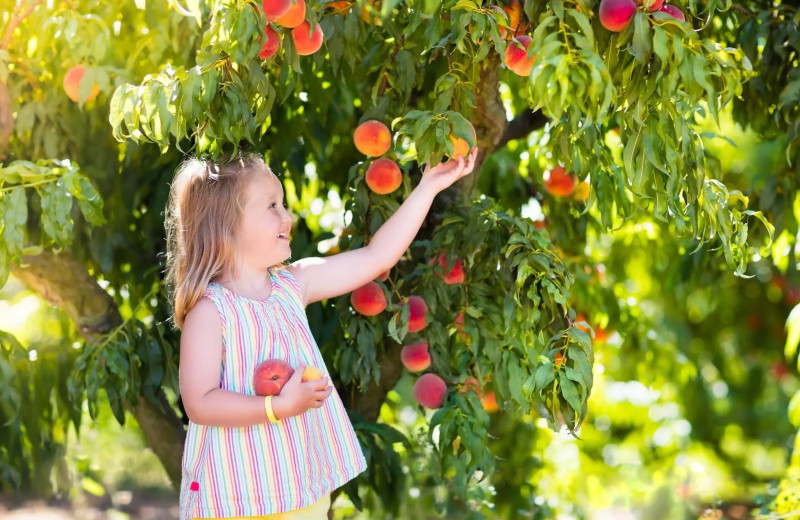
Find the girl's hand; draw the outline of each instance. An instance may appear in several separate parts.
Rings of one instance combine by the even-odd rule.
[[[432,167],[428,163],[423,171],[423,176],[422,181],[433,188],[437,193],[445,189],[462,177],[468,175],[473,169],[478,150],[476,145],[471,151],[466,160],[460,156]]]
[[[305,371],[306,366],[301,364],[286,383],[278,396],[273,397],[272,402],[273,412],[278,419],[299,415],[311,408],[320,408],[323,404],[324,400],[331,395],[334,386],[328,386],[328,377],[326,376],[314,381],[302,382],[302,377]]]

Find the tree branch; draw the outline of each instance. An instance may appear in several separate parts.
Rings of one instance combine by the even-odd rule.
[[[0,50],[7,50],[11,40],[13,32],[16,28],[38,5],[42,3],[42,0],[33,0],[33,1],[23,13],[22,11],[26,2],[20,2],[16,7],[12,13],[7,27],[4,33],[2,41],[0,41]]]
[[[82,337],[87,341],[95,340],[121,324],[122,320],[114,300],[90,275],[83,264],[67,253],[55,254],[49,250],[37,255],[23,257],[21,265],[12,265],[12,273],[25,285],[38,293],[51,304],[64,310],[76,326]],[[148,445],[158,457],[175,487],[179,486],[181,477],[181,461],[185,436],[182,423],[161,392],[158,397],[161,411],[143,395],[139,395],[139,401],[133,412]]]
[[[509,141],[523,138],[532,132],[541,128],[548,122],[548,119],[540,110],[534,111],[527,108],[524,112],[518,115],[511,121],[507,125],[497,145],[498,149],[504,147]]]

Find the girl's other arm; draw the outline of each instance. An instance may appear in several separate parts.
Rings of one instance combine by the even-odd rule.
[[[290,267],[303,292],[305,304],[345,294],[375,279],[382,273],[392,268],[409,247],[422,224],[436,195],[461,177],[471,172],[478,147],[474,147],[468,159],[459,158],[426,170],[419,184],[397,210],[377,231],[368,245],[358,249],[326,257],[305,258],[293,263]]]
[[[179,375],[181,397],[189,419],[196,424],[227,427],[242,427],[267,422],[263,396],[248,395],[221,389],[220,384],[222,365],[222,334],[220,317],[214,303],[203,297],[186,316],[181,337]],[[312,407],[320,407],[324,399],[330,395],[332,387],[327,388],[327,377],[316,381],[300,382],[303,366],[298,368],[279,396],[273,398],[273,411],[278,419],[300,414]]]

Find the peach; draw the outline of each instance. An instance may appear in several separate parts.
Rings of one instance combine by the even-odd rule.
[[[435,259],[435,263],[441,268],[442,273],[435,271],[436,275],[444,280],[445,284],[451,285],[452,284],[459,284],[464,282],[464,274],[463,265],[461,259],[457,258],[452,268],[449,272],[446,271],[447,267],[447,253],[440,253]]]
[[[576,327],[587,334],[591,335],[591,329],[586,326],[582,324],[578,324],[578,322],[584,322],[588,323],[588,320],[585,315],[578,313],[580,314],[577,314],[575,319]]]
[[[321,48],[324,36],[320,25],[317,23],[312,32],[309,21],[304,21],[299,25],[291,30],[292,38],[293,38],[298,55],[305,56],[313,54]]]
[[[369,282],[369,283],[357,289],[351,293],[351,304],[356,311],[365,316],[373,316],[381,313],[386,308],[387,302],[383,289],[376,282]]]
[[[511,30],[511,36],[514,37],[530,28],[528,24],[523,24],[523,8],[521,4],[518,0],[512,0],[511,4],[502,8],[507,13],[509,22],[509,27]]]
[[[286,383],[290,378],[294,372],[292,366],[282,360],[276,359],[269,359],[260,363],[256,368],[253,375],[253,385],[256,395],[278,395]]]
[[[499,408],[494,391],[487,391],[481,398],[481,402],[484,408],[488,413],[492,413],[497,412]]]
[[[68,70],[63,81],[63,87],[68,97],[74,102],[88,102],[94,99],[100,92],[98,84],[95,81],[90,92],[86,99],[79,99],[79,87],[82,79],[85,73],[85,65],[75,65]]]
[[[534,224],[534,228],[538,230],[539,229],[546,229],[546,224],[545,220],[536,220]]]
[[[262,9],[269,23],[275,21],[280,17],[285,15],[292,5],[292,0],[262,0]]]
[[[522,76],[528,76],[533,66],[536,56],[535,54],[529,58],[527,52],[532,40],[529,36],[524,35],[515,38],[510,41],[506,48],[504,62],[507,68],[516,74]]]
[[[392,137],[388,127],[379,121],[373,120],[369,120],[359,125],[355,131],[354,136],[355,145],[358,150],[365,155],[374,157],[382,155],[390,149],[392,142]]]
[[[276,20],[276,23],[284,27],[291,28],[297,27],[305,21],[306,7],[304,0],[295,0],[291,4],[287,12]]]
[[[668,4],[664,4],[660,9],[660,11],[664,12],[670,15],[674,18],[680,21],[685,21],[686,19],[684,14],[678,7]]]
[[[590,194],[590,185],[587,181],[583,181],[576,186],[573,196],[576,200],[581,201],[586,201]]]
[[[565,362],[566,358],[566,356],[559,351],[555,355],[554,360],[554,364],[557,370],[558,369],[559,369],[561,365]]]
[[[428,351],[429,346],[427,342],[424,341],[416,343],[410,344],[403,347],[401,353],[401,360],[404,366],[411,372],[419,372],[429,367],[431,363],[431,357]]]
[[[482,394],[480,382],[474,377],[468,377],[464,382],[461,390],[461,394],[464,395],[470,390],[476,393],[480,398]]]
[[[379,158],[372,162],[367,170],[365,178],[367,185],[374,193],[382,195],[388,194],[394,192],[402,183],[402,173],[398,165],[393,161],[387,158]]]
[[[453,144],[454,151],[453,156],[455,158],[459,157],[466,158],[469,152],[470,148],[468,142],[464,139],[456,137],[451,133],[449,136]],[[476,142],[476,133],[473,125],[470,122],[470,127],[473,137],[473,141]]]
[[[632,18],[637,8],[635,0],[601,0],[599,11],[599,18],[602,25],[608,30],[614,32],[620,32],[624,30]]]
[[[414,385],[413,392],[415,400],[421,405],[427,408],[434,409],[439,408],[442,406],[447,389],[447,386],[443,379],[437,375],[432,373],[426,373],[419,378]]]
[[[325,4],[325,9],[332,14],[340,14],[345,15],[349,13],[351,9],[353,2],[345,0],[335,1],[329,2]]]
[[[324,374],[321,370],[311,365],[307,365],[304,371],[303,376],[301,380],[303,382],[313,381],[318,380],[322,378]]]
[[[259,57],[262,61],[268,59],[275,55],[280,46],[280,34],[269,25],[266,25],[265,32],[266,40],[259,53]]]
[[[417,332],[426,327],[426,316],[428,309],[425,300],[419,296],[413,295],[407,298],[407,304],[410,309],[408,327],[408,332]]]
[[[649,7],[649,11],[653,11],[660,10],[660,9],[664,3],[664,0],[655,0],[651,6]],[[638,4],[642,4],[644,0],[635,0]]]
[[[388,270],[380,274],[378,278],[382,281],[386,281],[390,272],[390,270]]]
[[[545,174],[544,185],[546,191],[552,195],[564,197],[572,194],[575,188],[575,182],[571,174],[568,173],[565,168],[561,166],[555,167]]]

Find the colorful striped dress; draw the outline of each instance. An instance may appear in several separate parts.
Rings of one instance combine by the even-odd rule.
[[[334,390],[321,408],[311,408],[301,415],[247,427],[216,427],[189,423],[182,462],[182,480],[180,496],[180,519],[269,515],[307,507],[364,471],[366,462],[354,431],[338,393]],[[215,282],[210,284],[205,294],[217,307],[222,323],[223,347],[220,388],[254,396],[252,375],[256,366],[265,359],[281,359],[296,367],[301,363],[318,367],[328,374],[318,347],[310,331],[298,283],[286,268],[270,269],[272,292],[266,300],[253,300],[239,296]]]

